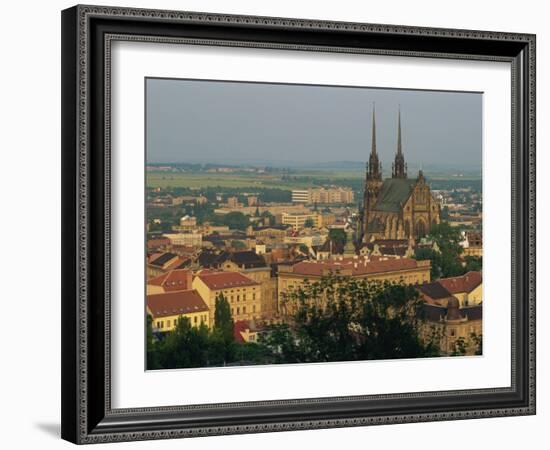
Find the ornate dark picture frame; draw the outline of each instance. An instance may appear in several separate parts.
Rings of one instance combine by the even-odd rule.
[[[535,35],[523,34],[243,16],[89,6],[76,6],[62,12],[62,380],[62,438],[80,444],[89,443],[352,426],[535,414]],[[110,396],[110,123],[110,44],[116,40],[138,40],[150,42],[253,47],[325,52],[339,52],[439,58],[508,61],[512,67],[512,312],[512,385],[503,388],[288,400],[241,403],[128,409],[112,409]]]

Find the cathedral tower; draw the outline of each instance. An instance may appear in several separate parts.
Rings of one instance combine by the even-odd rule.
[[[376,147],[376,129],[375,112],[375,108],[373,105],[372,124],[372,131],[371,152],[369,158],[369,162],[367,163],[366,178],[367,183],[370,181],[382,181],[382,169],[377,152]]]
[[[398,115],[398,135],[397,150],[394,163],[392,165],[392,178],[398,178],[407,179],[407,166],[405,162],[404,157],[402,150],[401,129],[401,120],[400,109]]]
[[[370,219],[370,213],[376,202],[379,194],[382,183],[382,167],[378,155],[376,147],[376,129],[375,108],[373,105],[372,124],[372,133],[371,150],[366,168],[366,176],[365,180],[363,204],[362,225],[362,236],[360,236],[360,241],[366,233],[366,227]]]

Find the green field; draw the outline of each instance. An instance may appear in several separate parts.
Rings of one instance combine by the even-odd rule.
[[[202,189],[210,187],[217,187],[231,189],[271,189],[276,188],[284,190],[302,189],[315,186],[332,184],[350,187],[357,190],[362,188],[364,177],[364,172],[348,170],[333,171],[311,170],[302,170],[284,174],[280,172],[271,174],[264,174],[241,172],[233,173],[181,172],[167,172],[155,171],[147,172],[147,187],[152,188],[179,188]],[[467,185],[477,186],[481,181],[481,177],[469,173],[459,177],[448,174],[434,172],[425,174],[436,190],[450,184],[456,187]]]
[[[307,171],[302,172],[294,172],[284,180],[280,174],[272,175],[237,173],[226,174],[222,173],[181,173],[147,172],[147,186],[153,188],[174,188],[178,187],[196,189],[211,187],[234,188],[275,188],[288,190],[311,187],[316,183],[312,181],[341,182],[348,180],[360,180],[364,176],[362,173],[349,171],[334,172],[322,171]]]

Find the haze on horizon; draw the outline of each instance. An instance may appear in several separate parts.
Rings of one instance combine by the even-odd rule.
[[[482,152],[482,94],[469,92],[427,91],[352,87],[161,79],[147,78],[146,83],[146,139],[148,163],[178,163],[259,164],[290,167],[294,164],[309,165],[347,161],[365,163],[371,148],[372,108],[375,103],[377,148],[385,172],[389,171],[397,147],[397,114],[401,110],[403,149],[409,168],[441,166],[448,168],[481,170]]]

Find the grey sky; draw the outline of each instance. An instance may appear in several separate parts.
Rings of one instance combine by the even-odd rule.
[[[210,162],[230,164],[269,164],[290,166],[294,163],[322,163],[338,161],[366,161],[370,150],[372,105],[376,103],[377,149],[386,172],[397,148],[397,115],[399,104],[401,109],[404,154],[410,167],[433,166],[480,169],[482,137],[482,94],[474,93],[357,88],[186,80],[147,79],[147,162]]]

